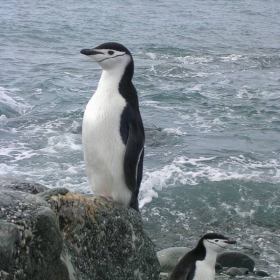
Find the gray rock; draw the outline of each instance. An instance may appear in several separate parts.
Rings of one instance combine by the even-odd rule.
[[[8,223],[4,221],[0,223],[0,259],[1,267],[4,271],[8,271],[11,270],[14,264],[14,260],[16,251],[16,248],[15,243],[18,242],[19,238],[19,231],[17,227],[17,226],[12,223]]]
[[[69,190],[63,187],[59,188],[48,189],[45,191],[37,194],[37,196],[48,202],[50,201],[48,200],[50,200],[52,196],[63,195],[69,192]]]
[[[254,273],[256,276],[265,277],[267,277],[271,275],[265,271],[261,270],[255,270]]]
[[[239,268],[242,272],[244,275],[250,274],[248,273],[250,272],[248,268]]]
[[[190,251],[190,249],[186,247],[172,247],[170,248],[164,249],[160,251],[157,252],[157,256],[159,260],[161,267],[161,272],[167,273],[171,273],[174,267],[185,254]]]
[[[261,251],[257,250],[255,250],[251,253],[255,256],[260,256],[261,255]]]
[[[248,256],[246,254],[234,251],[226,251],[218,255],[217,260],[217,262],[220,264],[224,267],[230,267],[245,268],[249,269],[250,272],[253,272],[255,264],[254,260]]]
[[[14,279],[29,280],[83,280],[88,279],[105,280],[109,279],[120,280],[126,279],[131,280],[141,279],[146,280],[158,280],[160,266],[152,243],[142,227],[142,220],[138,212],[123,206],[115,204],[101,197],[86,198],[82,195],[72,194],[65,190],[49,190],[44,193],[36,195],[20,191],[12,191],[3,186],[0,190],[1,199],[0,204],[0,279],[10,280]]]
[[[61,269],[60,255],[62,250],[63,242],[62,237],[57,226],[55,215],[46,202],[40,199],[34,195],[22,192],[4,190],[1,191],[0,212],[0,233],[1,239],[0,254],[1,258],[5,258],[5,262],[0,262],[0,269],[7,279],[20,279],[24,280],[33,279],[57,279]],[[9,241],[10,235],[11,233],[12,237]]]
[[[1,279],[5,280],[8,280],[9,276],[10,275],[6,272],[2,270],[0,272],[0,279],[3,280]]]
[[[241,247],[246,250],[246,249],[249,250],[253,250],[253,245],[245,243],[244,243],[240,245],[242,246]]]
[[[45,191],[49,189],[45,186],[34,182],[26,182],[18,181],[13,179],[1,178],[0,181],[0,190],[9,190],[20,191],[29,193],[34,194],[40,193]]]
[[[218,263],[216,263],[215,266],[215,271],[218,272],[222,271],[223,269],[223,267]]]
[[[160,270],[160,266],[152,243],[142,227],[142,222],[141,217],[138,212],[130,208],[115,204],[102,197],[87,198],[82,195],[68,193],[64,195],[53,196],[51,201],[52,207],[59,218],[59,223],[60,229],[64,237],[64,249],[67,255],[71,257],[71,261],[76,279],[97,279],[134,280],[138,279],[149,280],[158,279]]]
[[[215,278],[217,280],[226,280],[230,279],[230,277],[226,275],[221,275],[223,274],[219,275],[216,275]]]
[[[1,197],[0,206],[0,236],[3,236],[4,238],[0,238],[0,257],[6,258],[4,262],[0,262],[0,269],[6,274],[5,279],[20,279],[24,280],[33,279],[55,279],[59,273],[61,264],[60,259],[60,255],[63,243],[62,237],[56,224],[55,215],[46,202],[38,198],[34,195],[22,192],[3,190],[0,193]],[[5,236],[10,233],[12,237],[7,244]]]
[[[167,273],[160,273],[159,280],[168,280],[169,278],[169,274]]]
[[[236,267],[232,267],[230,268],[224,272],[226,274],[233,277],[238,276],[242,276],[243,274],[243,272],[238,268]]]

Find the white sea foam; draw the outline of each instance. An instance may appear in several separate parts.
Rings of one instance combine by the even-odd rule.
[[[20,89],[15,88],[9,89],[5,89],[7,88],[0,87],[0,103],[4,104],[14,110],[21,114],[24,114],[32,108],[33,107],[24,100],[24,99],[19,96],[14,94],[14,92],[20,92]],[[13,97],[9,96],[12,95],[13,95]]]
[[[84,161],[77,161],[74,166],[73,163],[60,162],[54,162],[49,159],[49,162],[41,161],[41,164],[34,162],[29,161],[27,166],[18,163],[11,160],[9,164],[4,164],[0,163],[0,177],[16,178],[18,180],[35,181],[44,185],[51,188],[56,187],[65,187],[73,191],[87,193],[91,192],[86,176],[85,172]],[[41,156],[41,160],[43,155],[38,155]]]
[[[165,104],[167,104],[162,102],[157,101],[153,101],[149,100],[151,101],[145,101],[140,104],[143,106],[145,106],[159,109],[164,110],[170,111],[174,110],[174,107],[170,106],[166,106]]]
[[[14,161],[18,161],[31,158],[34,156],[39,155],[31,150],[27,150],[25,151],[17,152],[17,154],[14,158]]]
[[[261,97],[265,99],[272,100],[276,99],[280,99],[280,91],[269,92],[267,91],[262,91],[260,94]]]
[[[4,115],[0,115],[0,123],[5,124],[7,121],[8,120],[6,116]]]
[[[240,157],[230,157],[221,162],[215,157],[208,157],[190,158],[183,156],[176,157],[171,164],[163,166],[160,170],[147,170],[144,172],[144,176],[140,194],[141,208],[147,203],[151,202],[153,198],[157,197],[159,192],[164,188],[179,185],[196,185],[203,181],[208,180],[214,182],[229,180],[246,180],[260,182],[280,182],[279,173],[280,167],[280,163],[278,159],[273,159],[263,162],[251,160],[241,155]],[[240,215],[252,215],[255,213],[243,213],[239,212]],[[238,208],[234,210],[238,213]]]
[[[82,146],[78,144],[75,143],[75,139],[73,135],[67,133],[57,138],[60,138],[59,141],[56,146],[59,148],[70,148],[70,150],[82,150]]]
[[[242,87],[243,88],[238,89],[236,97],[240,99],[249,99],[258,98],[268,100],[275,100],[280,99],[280,91],[274,91],[268,92],[270,91],[264,91],[260,92],[250,88],[246,86]]]
[[[241,59],[245,59],[244,58],[242,55],[232,54],[228,56],[225,56],[221,57],[221,60],[224,61],[236,61]]]
[[[210,108],[210,111],[205,116],[205,112],[203,113],[199,110],[195,110],[192,114],[188,114],[180,113],[178,115],[183,122],[182,124],[184,124],[187,122],[190,126],[194,128],[201,133],[207,133],[215,131],[223,131],[227,124],[226,122],[221,119],[225,116],[222,115],[213,119],[212,120],[213,115]],[[236,117],[234,116],[230,117],[230,112],[226,111],[226,118],[230,118],[234,119]]]
[[[213,62],[214,58],[212,56],[208,55],[204,56],[190,56],[178,57],[177,60],[178,61],[184,64],[190,64],[188,65],[197,64],[204,64],[208,63]]]
[[[202,88],[202,84],[198,84],[192,87],[187,89],[189,91],[199,91],[200,92]]]
[[[243,99],[250,99],[258,97],[254,94],[249,92],[248,88],[244,87],[240,89],[237,92],[236,98]]]
[[[179,128],[164,128],[163,131],[164,132],[170,135],[172,135],[183,136],[187,134],[187,133],[181,131],[181,127],[177,127]]]
[[[82,148],[81,144],[77,144],[76,141],[76,135],[68,133],[64,133],[64,134],[56,136],[52,136],[48,138],[48,142],[46,147],[40,151],[42,151],[52,153],[58,153],[62,150],[72,150],[77,151],[82,150]]]
[[[215,73],[209,73],[201,72],[197,72],[195,73],[194,73],[190,76],[193,77],[197,77],[202,78],[210,76],[214,74]]]
[[[152,60],[156,60],[157,56],[155,53],[149,53],[151,52],[147,53],[147,56],[151,58]]]
[[[239,208],[241,207],[237,207],[234,209],[237,214],[241,217],[244,218],[248,218],[246,217],[252,218],[255,213],[255,210],[250,210],[249,212],[243,211]]]
[[[0,156],[7,157],[9,158],[9,162],[12,164],[22,160],[29,159],[33,157],[38,155],[38,153],[37,152],[26,147],[25,146],[23,143],[15,143],[11,142],[9,146],[10,147],[1,147],[0,150]],[[18,165],[18,164],[19,163],[15,164]]]
[[[15,168],[14,166],[9,165],[2,163],[0,163],[0,173],[1,177],[5,177],[4,176],[12,174],[14,172]]]

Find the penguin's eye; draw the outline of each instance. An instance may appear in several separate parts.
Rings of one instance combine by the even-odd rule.
[[[111,50],[109,51],[108,52],[109,55],[113,55],[114,53],[115,52]]]

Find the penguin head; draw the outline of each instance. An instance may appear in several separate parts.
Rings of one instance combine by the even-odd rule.
[[[103,69],[104,70],[120,70],[120,71],[124,69],[130,64],[132,64],[132,72],[133,70],[133,59],[131,54],[127,48],[122,45],[118,43],[113,42],[109,42],[100,45],[92,49],[85,49],[81,50],[81,53],[90,57],[96,61]]]
[[[207,233],[201,238],[199,242],[203,243],[204,246],[207,252],[213,252],[218,253],[222,251],[230,245],[232,244],[236,244],[236,241],[231,240],[228,238],[220,234],[214,233]]]

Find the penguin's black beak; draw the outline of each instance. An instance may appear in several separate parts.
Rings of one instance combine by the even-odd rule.
[[[85,55],[90,55],[103,54],[103,53],[94,49],[83,49],[82,48],[81,53]]]
[[[237,242],[233,240],[227,240],[225,241],[224,242],[224,243],[231,244],[236,244]]]

